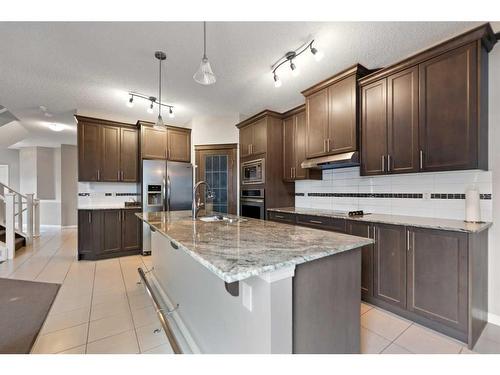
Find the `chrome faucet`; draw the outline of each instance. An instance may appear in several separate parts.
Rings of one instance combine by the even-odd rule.
[[[204,184],[207,188],[208,189],[207,196],[208,199],[212,199],[214,196],[214,194],[209,184],[205,181],[200,181],[194,186],[193,190],[192,199],[192,218],[196,220],[199,211],[203,206],[203,205],[199,196],[197,200],[197,191],[199,187],[200,186]]]

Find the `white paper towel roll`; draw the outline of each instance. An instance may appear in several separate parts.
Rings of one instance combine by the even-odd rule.
[[[465,221],[469,222],[477,222],[481,221],[480,214],[480,194],[477,189],[471,188],[466,191],[465,207],[466,215]]]

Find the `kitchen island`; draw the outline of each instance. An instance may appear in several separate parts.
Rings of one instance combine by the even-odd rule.
[[[167,307],[179,306],[170,316],[187,347],[185,351],[208,353],[360,353],[360,332],[359,319],[361,270],[361,247],[374,242],[370,239],[267,221],[228,216],[233,221],[211,222],[192,219],[188,210],[168,213],[162,212],[136,214],[152,228],[152,267],[151,278],[165,301]]]

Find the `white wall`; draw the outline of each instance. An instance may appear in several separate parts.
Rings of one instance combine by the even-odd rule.
[[[78,177],[77,173],[78,169],[77,160],[77,147],[73,145],[61,145],[61,158],[60,162],[61,176],[61,182],[60,186],[61,196],[61,225],[64,227],[77,225],[77,215]]]
[[[19,150],[15,149],[11,149],[0,147],[0,164],[9,165],[9,179],[10,187],[18,192],[20,189],[20,181],[19,176],[20,178],[19,170],[20,172],[19,161]]]

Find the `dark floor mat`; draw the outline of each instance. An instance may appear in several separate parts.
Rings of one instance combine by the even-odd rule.
[[[50,309],[51,306],[59,290],[60,284],[37,282],[0,278],[0,353],[7,354],[27,354],[29,353]]]

